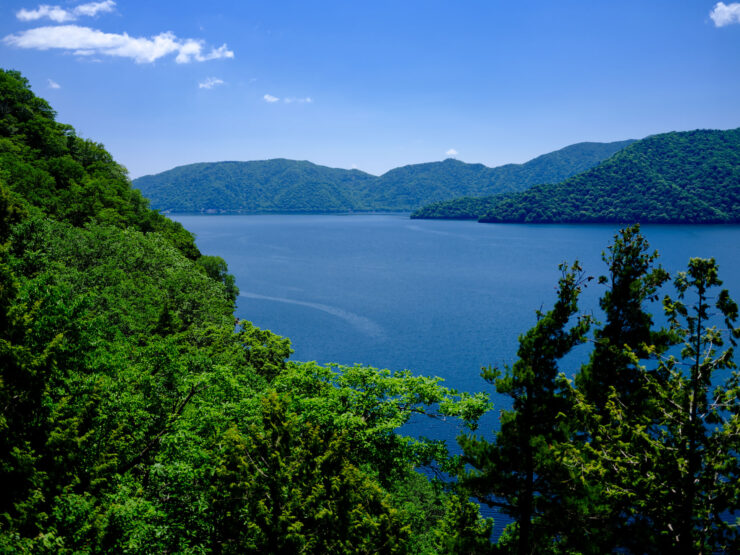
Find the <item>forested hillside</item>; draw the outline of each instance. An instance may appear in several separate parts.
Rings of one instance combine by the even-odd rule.
[[[539,185],[522,192],[476,199],[463,198],[427,206],[413,214],[413,218],[478,219],[485,222],[573,223],[622,222],[667,223],[734,223],[740,221],[740,129],[726,131],[706,130],[660,134],[638,141],[592,169],[554,185]]]
[[[484,195],[510,191],[519,191],[540,183],[554,183],[590,168],[632,142],[622,141],[611,143],[580,143],[539,157],[524,164],[511,164],[495,168],[450,159],[440,162],[411,165],[394,169],[378,177],[355,170],[344,170],[315,165],[309,162],[278,159],[265,161],[204,163],[181,166],[159,174],[141,177],[132,182],[151,200],[153,208],[164,211],[183,212],[197,212],[210,211],[218,213],[390,211],[409,211],[431,202],[450,199],[463,195]]]
[[[411,165],[394,169],[380,176],[373,198],[373,203],[386,210],[398,205],[408,212],[431,202],[447,200],[462,196],[481,196],[523,190],[536,184],[557,182],[592,167],[633,142],[628,140],[609,143],[578,143],[551,153],[545,154],[523,164],[512,164],[491,168],[478,164],[468,164],[451,159],[440,162]]]
[[[182,212],[214,211],[219,212],[272,212],[276,211],[295,212],[340,212],[368,209],[365,200],[367,190],[375,181],[376,177],[356,170],[333,169],[303,161],[277,159],[269,161],[201,163],[181,166],[156,175],[140,177],[132,184],[150,198],[155,209]]]
[[[474,432],[477,420],[490,406],[485,394],[463,394],[444,388],[438,379],[374,369],[291,362],[289,341],[245,322],[235,327],[232,311],[236,290],[223,260],[200,255],[187,231],[152,211],[101,145],[77,137],[72,127],[58,123],[48,103],[34,96],[20,73],[0,70],[0,484],[0,551],[10,553],[524,553],[737,553],[740,549],[740,381],[733,350],[739,337],[738,306],[721,286],[717,261],[692,257],[685,271],[671,277],[662,269],[637,225],[619,231],[603,256],[606,274],[595,281],[577,262],[562,265],[554,306],[536,312],[536,325],[520,335],[517,358],[509,368],[485,367],[481,386],[509,398],[496,430]],[[413,416],[460,419],[459,456],[450,457],[445,443],[403,436],[398,431]],[[513,519],[493,545],[490,520],[482,520],[473,497]],[[585,287],[598,287],[603,323],[579,311],[578,300]],[[665,326],[658,326],[649,312],[662,297]],[[577,368],[565,356],[579,345],[586,362]]]
[[[236,330],[232,312],[236,290],[221,258],[201,256],[187,231],[151,209],[101,144],[79,138],[72,127],[55,122],[53,109],[32,93],[19,73],[0,70],[0,484],[0,552],[65,552],[374,553],[434,553],[464,530],[471,541],[487,544],[490,528],[466,499],[442,491],[412,469],[434,457],[445,459],[443,447],[398,436],[393,431],[415,412],[462,414],[473,423],[485,406],[485,399],[459,396],[441,387],[438,380],[361,368],[329,368],[289,362],[290,342],[245,322]],[[455,531],[448,539],[440,530]]]
[[[438,202],[427,205],[413,212],[410,216],[411,219],[436,219],[459,220],[477,220],[484,215],[493,211],[497,203],[501,201],[505,193],[482,197],[463,197],[451,200]]]

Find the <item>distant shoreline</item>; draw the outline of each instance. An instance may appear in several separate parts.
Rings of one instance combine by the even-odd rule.
[[[224,210],[212,211],[174,211],[164,210],[159,213],[166,216],[175,215],[200,216],[222,216],[267,215],[406,215],[410,216],[411,212],[407,210],[401,210],[395,211],[391,210],[383,211],[290,211],[228,211]]]

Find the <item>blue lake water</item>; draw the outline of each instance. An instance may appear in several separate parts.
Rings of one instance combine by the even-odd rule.
[[[560,262],[579,260],[587,274],[597,276],[607,271],[600,257],[619,228],[613,225],[539,225],[479,224],[475,222],[409,220],[406,215],[308,215],[192,216],[178,215],[174,218],[195,234],[197,243],[203,253],[224,257],[241,291],[235,315],[291,339],[296,360],[363,364],[442,377],[448,386],[469,391],[491,390],[480,377],[480,367],[514,362],[518,337],[535,323],[535,309],[548,310],[554,302]],[[661,255],[660,262],[671,273],[685,269],[690,257],[715,257],[720,265],[720,276],[735,299],[740,298],[740,226],[643,226],[643,233]],[[434,437],[453,438],[460,430],[456,423],[425,420],[414,422],[409,432]],[[598,315],[598,299],[604,289],[593,281],[582,296],[581,309]],[[572,376],[579,362],[578,353],[566,360],[562,370]],[[495,412],[482,423],[480,432],[488,434],[496,426]],[[505,399],[493,398],[498,409],[508,405]]]
[[[478,372],[482,365],[512,362],[517,348],[517,336],[535,323],[535,309],[548,309],[554,302],[560,262],[578,259],[588,274],[596,276],[606,272],[601,256],[619,226],[605,225],[543,225],[479,224],[474,222],[410,220],[404,215],[306,215],[196,216],[179,215],[175,218],[196,235],[197,246],[205,253],[224,257],[241,290],[236,316],[291,338],[296,360],[366,364],[444,377],[449,386],[476,391],[483,386]],[[720,265],[720,276],[735,297],[740,297],[740,226],[643,226],[644,235],[659,252],[662,265],[671,272],[684,269],[690,256],[715,257]],[[603,287],[594,284],[587,288],[581,304],[584,311],[595,310]]]

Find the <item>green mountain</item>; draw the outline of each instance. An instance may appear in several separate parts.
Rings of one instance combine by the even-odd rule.
[[[282,159],[263,161],[203,163],[180,166],[159,174],[146,176],[134,180],[133,185],[150,199],[154,208],[179,212],[215,211],[220,212],[311,212],[315,211],[338,212],[366,209],[363,200],[367,190],[376,181],[375,177],[357,170],[333,169],[308,162]]]
[[[485,222],[530,222],[534,223],[597,222],[704,223],[740,222],[740,129],[726,131],[706,130],[660,134],[636,142],[590,170],[556,184],[534,186],[526,191],[483,198],[463,198],[427,206],[412,214],[412,218],[478,219]]]
[[[303,161],[279,159],[263,161],[203,163],[182,166],[154,175],[144,176],[133,181],[157,210],[179,212],[328,212],[367,211],[411,211],[427,203],[450,199],[463,195],[483,195],[522,190],[539,183],[559,181],[592,167],[633,141],[610,143],[580,143],[536,158],[524,164],[513,164],[492,168],[479,164],[469,164],[451,159],[440,162],[411,165],[394,169],[378,177],[356,170],[333,169]]]
[[[740,129],[726,131],[702,130],[661,134],[639,141],[595,168],[555,185],[541,185],[524,192],[501,197],[480,221],[487,222],[623,222],[668,223],[740,223]]]

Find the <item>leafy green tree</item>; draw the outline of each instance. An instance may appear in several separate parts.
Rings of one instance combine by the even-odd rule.
[[[228,269],[226,263],[221,257],[202,255],[197,259],[197,263],[206,271],[207,275],[216,281],[224,283],[227,297],[232,303],[236,301],[239,291],[235,284],[235,277],[228,273]]]
[[[261,421],[242,433],[231,427],[222,437],[218,451],[219,460],[211,489],[216,529],[214,549],[229,553],[403,553],[407,551],[409,532],[399,512],[390,505],[390,498],[371,477],[349,462],[349,447],[344,436],[321,430],[308,423],[303,423],[287,410],[286,404],[273,391],[263,398],[260,413]]]
[[[302,418],[323,429],[330,429],[346,435],[355,464],[372,464],[382,485],[389,487],[406,476],[412,467],[447,461],[448,453],[443,441],[406,437],[397,431],[414,416],[433,418],[457,417],[466,425],[474,429],[480,416],[490,408],[487,395],[462,393],[441,385],[441,379],[414,375],[407,371],[394,372],[359,365],[351,366],[330,365],[322,366],[315,363],[292,364],[271,384],[280,392],[291,393],[292,407]]]
[[[268,382],[272,380],[287,368],[286,361],[292,352],[289,339],[280,337],[268,331],[258,328],[248,321],[243,321],[240,325],[239,339],[243,345],[245,362],[254,368],[258,374],[265,378]]]

